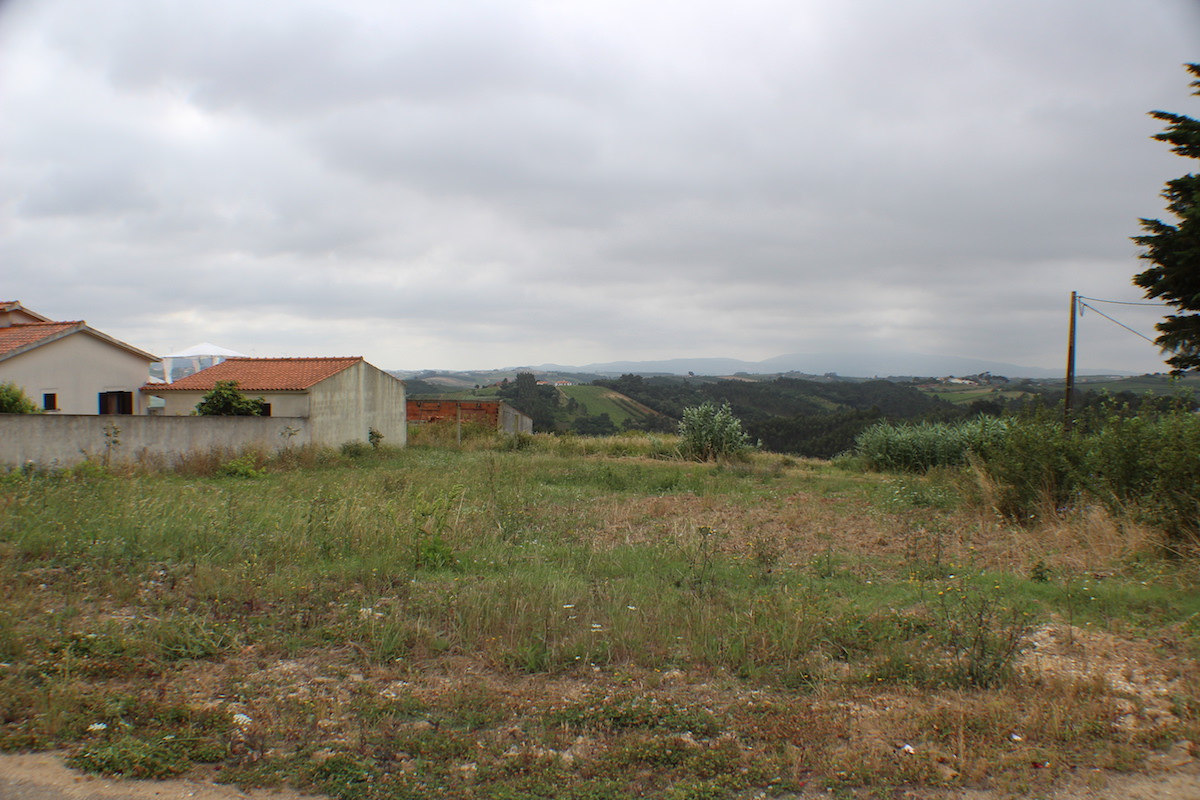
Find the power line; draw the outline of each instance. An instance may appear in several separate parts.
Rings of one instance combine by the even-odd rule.
[[[1165,307],[1170,304],[1158,302],[1143,302],[1125,301],[1109,300],[1087,297],[1078,294],[1078,300],[1089,300],[1093,302],[1133,306],[1142,306]]]
[[[1087,303],[1079,302],[1080,308],[1089,308],[1098,314],[1124,329],[1174,355],[1179,355],[1176,351],[1162,346],[1154,340],[1146,336],[1140,332],[1092,306]],[[1167,305],[1165,304],[1122,303],[1119,301],[1092,301],[1097,302],[1109,302],[1128,305]],[[1080,300],[1085,299],[1081,297]]]

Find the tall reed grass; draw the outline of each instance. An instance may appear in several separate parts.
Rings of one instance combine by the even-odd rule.
[[[855,452],[872,469],[891,471],[924,472],[936,467],[958,466],[966,464],[971,453],[977,453],[1005,438],[1012,424],[1010,420],[987,417],[978,418],[956,423],[904,423],[880,422],[863,431],[856,439]]]
[[[979,494],[998,512],[1012,519],[1028,520],[1059,511],[1086,509],[1089,504],[1103,505],[1113,516],[1155,526],[1175,539],[1200,536],[1200,417],[1184,408],[1135,415],[1118,406],[1106,406],[1084,424],[1066,430],[1059,418],[1045,411],[1021,417],[999,419],[983,418],[958,423],[912,424],[879,423],[861,434],[856,444],[856,456],[871,469],[920,473],[938,467],[972,464],[978,477]]]

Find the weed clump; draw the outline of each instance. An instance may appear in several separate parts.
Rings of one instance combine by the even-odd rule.
[[[679,428],[680,452],[686,458],[702,461],[739,458],[750,448],[749,436],[743,431],[741,422],[733,413],[728,403],[718,406],[707,402],[700,405],[684,409]]]
[[[113,741],[87,747],[67,761],[68,766],[82,771],[122,777],[145,778],[166,778],[182,773],[190,766],[190,762],[176,748],[165,742],[148,742],[127,736]]]
[[[238,478],[256,479],[266,476],[266,471],[258,466],[260,459],[257,453],[246,453],[221,465],[217,471],[219,475]]]

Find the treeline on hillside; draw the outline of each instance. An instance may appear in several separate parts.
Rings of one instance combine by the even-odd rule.
[[[665,415],[679,419],[684,409],[705,402],[728,402],[743,421],[748,423],[774,416],[813,415],[841,409],[878,409],[882,414],[906,417],[923,415],[950,405],[924,394],[911,385],[879,380],[857,382],[843,381],[826,382],[780,377],[769,381],[696,379],[668,377],[646,378],[628,373],[615,380],[598,380],[593,383],[615,390]]]
[[[706,402],[729,403],[750,436],[768,450],[826,459],[851,449],[858,434],[879,421],[950,422],[988,416],[995,417],[1039,407],[1062,406],[1062,389],[1039,390],[1033,383],[1023,386],[1029,395],[1010,399],[997,395],[960,406],[920,392],[916,384],[882,380],[860,381],[816,381],[782,377],[767,381],[725,380],[673,377],[645,377],[629,374],[614,380],[599,380],[593,382],[613,389],[676,421],[682,417],[683,409]],[[1134,412],[1180,402],[1176,399],[1124,392],[1116,393],[1080,391],[1075,403],[1081,412],[1115,403]]]
[[[619,429],[674,433],[686,409],[706,403],[728,404],[748,435],[770,451],[827,459],[852,449],[857,435],[878,422],[953,422],[980,417],[998,417],[1036,407],[1061,407],[1062,388],[1044,388],[1031,382],[1021,382],[1022,396],[1011,399],[995,393],[966,405],[954,404],[921,391],[917,382],[815,380],[781,377],[770,380],[737,380],[706,377],[659,376],[649,378],[630,373],[615,379],[593,381],[594,385],[606,387],[657,413],[626,418]],[[554,385],[540,384],[533,373],[519,373],[514,381],[506,379],[498,386],[496,395],[532,418],[535,432],[572,432],[603,437],[620,431],[608,414],[590,415],[576,400],[565,397]],[[1081,410],[1113,401],[1136,412],[1138,408],[1171,401],[1146,395],[1081,391],[1076,402]],[[435,386],[414,380],[408,384],[413,395]]]
[[[972,412],[923,393],[911,385],[879,380],[858,382],[840,381],[824,382],[782,377],[767,381],[691,379],[668,377],[646,378],[628,373],[617,379],[593,382],[625,395],[674,420],[682,418],[683,409],[707,402],[728,403],[736,416],[741,419],[748,434],[769,450],[827,459],[852,447],[858,433],[881,419],[914,420],[959,418]]]

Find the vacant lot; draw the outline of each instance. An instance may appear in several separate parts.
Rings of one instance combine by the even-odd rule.
[[[645,456],[670,452],[664,440],[559,441],[537,437],[517,449],[412,448],[401,453],[299,454],[275,463],[207,457],[174,472],[12,474],[0,482],[0,745],[7,750],[68,749],[77,768],[130,776],[202,775],[245,786],[289,784],[343,798],[568,798],[793,796],[820,788],[854,792],[902,787],[959,787],[1018,793],[1041,791],[1061,780],[1188,766],[1193,756],[1182,740],[1199,741],[1200,596],[1192,554],[1164,548],[1156,534],[1088,508],[1015,526],[962,502],[969,473],[898,479],[761,454],[740,465],[693,464]]]

